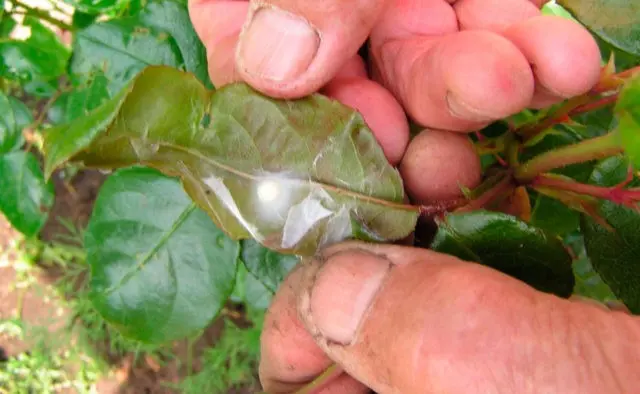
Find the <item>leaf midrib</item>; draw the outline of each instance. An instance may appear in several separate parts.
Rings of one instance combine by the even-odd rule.
[[[312,186],[316,186],[343,196],[351,197],[365,202],[405,211],[419,213],[420,207],[412,205],[394,202],[378,198],[338,187],[309,179],[304,181]],[[239,177],[256,181],[260,180],[260,177],[243,172],[204,155],[195,150],[164,141],[146,139],[144,142],[184,152],[194,156],[214,166],[231,173]],[[139,139],[124,135],[111,139],[111,143],[121,139],[132,140],[139,140]]]
[[[108,49],[121,54],[129,57],[135,60],[148,66],[155,65],[155,63],[151,63],[143,59],[133,55],[132,53],[120,48],[110,45],[103,41],[101,41],[91,36],[84,34],[79,34],[79,38],[80,37],[97,45],[100,45]]]
[[[186,220],[191,213],[197,208],[196,204],[192,202],[182,211],[171,227],[158,241],[140,261],[114,285],[104,291],[104,295],[106,296],[119,289],[137,273],[142,270],[158,251],[178,229]]]

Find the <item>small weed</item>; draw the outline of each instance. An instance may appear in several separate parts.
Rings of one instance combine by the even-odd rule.
[[[199,372],[184,379],[176,388],[183,394],[200,394],[204,393],[213,394],[227,393],[229,389],[258,385],[254,375],[259,361],[260,337],[264,315],[263,311],[248,311],[247,318],[252,322],[252,326],[246,329],[240,328],[229,319],[224,320],[224,330],[221,338],[214,346],[205,350],[202,359],[202,368]]]
[[[96,361],[88,357],[79,349],[72,348],[64,349],[53,343],[50,334],[40,327],[32,327],[21,319],[14,318],[0,321],[0,331],[5,337],[23,339],[28,337],[33,344],[30,350],[12,357],[7,357],[0,365],[0,394],[52,394],[60,392],[65,389],[72,389],[79,394],[95,394],[94,382],[100,377],[100,369]],[[69,369],[71,365],[76,366],[75,370]]]

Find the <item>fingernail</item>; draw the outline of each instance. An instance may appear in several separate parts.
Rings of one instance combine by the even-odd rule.
[[[461,119],[470,121],[485,122],[492,121],[493,117],[483,113],[484,112],[469,105],[451,93],[448,93],[446,97],[447,104],[450,112],[454,117]]]
[[[241,36],[238,48],[238,65],[247,73],[253,76],[278,81],[283,81],[295,79],[307,69],[316,55],[320,42],[319,34],[305,19],[276,7],[263,7],[254,11],[250,22]]]
[[[323,262],[316,274],[308,291],[307,316],[305,320],[312,326],[312,331],[319,335],[327,342],[348,345],[354,341],[359,327],[366,318],[367,313],[392,266],[390,262],[383,257],[361,249],[351,249],[336,253]]]

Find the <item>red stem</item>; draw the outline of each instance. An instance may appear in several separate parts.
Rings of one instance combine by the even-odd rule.
[[[614,103],[617,101],[619,94],[618,93],[606,96],[598,100],[580,106],[571,111],[569,115],[574,115],[583,113],[602,108]]]
[[[549,117],[543,119],[539,122],[531,125],[524,126],[514,131],[526,139],[532,138],[541,132],[557,124],[565,122],[568,118],[570,112],[579,107],[588,103],[590,98],[588,95],[583,95],[572,98],[568,101],[554,113]]]
[[[593,185],[585,184],[548,175],[538,175],[531,183],[531,186],[541,186],[590,196],[610,201],[620,205],[631,206],[640,202],[640,188],[626,189],[622,188],[630,181],[628,179],[619,185],[611,187],[604,187]]]
[[[513,184],[511,175],[508,175],[493,187],[485,192],[476,199],[472,200],[467,204],[455,210],[455,212],[467,212],[476,210],[480,209],[484,207],[493,201],[493,200],[509,190],[511,188],[515,188],[515,185]]]
[[[449,211],[462,206],[467,203],[467,199],[463,198],[458,199],[443,201],[437,201],[427,205],[420,205],[419,208],[421,216],[426,217],[432,217],[441,215]]]
[[[617,77],[624,79],[631,77],[637,74],[640,74],[640,66],[637,66],[630,69],[625,70],[617,74]]]

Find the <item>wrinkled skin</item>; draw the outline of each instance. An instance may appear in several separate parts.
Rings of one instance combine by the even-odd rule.
[[[294,98],[318,91],[360,111],[374,132],[390,163],[399,167],[411,198],[420,201],[460,196],[460,186],[473,187],[480,182],[480,166],[465,134],[526,108],[541,108],[587,91],[599,80],[600,54],[592,37],[580,26],[565,19],[539,15],[543,0],[269,0],[258,1],[190,0],[190,15],[198,34],[207,48],[210,74],[216,86],[240,80],[273,97]],[[322,394],[381,393],[630,393],[640,386],[640,349],[640,323],[638,318],[588,302],[568,300],[545,294],[489,268],[426,250],[400,246],[348,243],[323,250],[316,258],[297,267],[282,285],[269,310],[262,337],[261,381],[268,392],[289,394],[315,378],[334,362],[347,372],[322,389]],[[370,70],[356,53],[368,37]],[[408,119],[425,129],[410,142]]]

